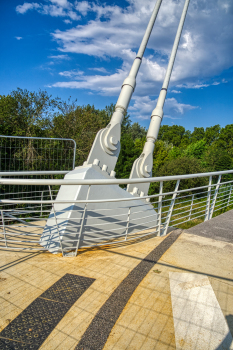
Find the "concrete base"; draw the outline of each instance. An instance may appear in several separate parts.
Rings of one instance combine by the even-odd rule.
[[[56,214],[57,224],[52,210],[50,214],[40,240],[40,244],[51,252],[56,253],[61,252],[60,243],[61,240],[62,247],[66,252],[76,249],[76,247],[92,246],[99,243],[123,236],[142,231],[150,229],[157,225],[157,214],[151,204],[143,200],[136,200],[134,196],[117,185],[91,185],[88,200],[113,199],[131,198],[133,200],[127,201],[96,203],[89,203],[86,208],[85,217],[84,212],[85,203],[69,203],[55,204],[54,206]],[[77,168],[66,175],[64,179],[104,179],[111,178],[108,174],[95,165],[89,165]],[[71,185],[73,186],[62,185],[57,196],[57,200],[85,200],[87,197],[88,185]],[[129,216],[129,223],[127,229],[127,220]]]

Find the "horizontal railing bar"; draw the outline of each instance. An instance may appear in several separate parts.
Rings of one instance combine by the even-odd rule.
[[[33,175],[56,175],[61,174],[59,175],[64,175],[71,171],[72,170],[65,170],[63,171],[25,171],[11,172],[13,171],[5,172],[0,172],[0,176],[16,176]],[[21,179],[19,180],[24,180],[28,181],[30,179]],[[46,181],[46,179],[43,179],[43,181]],[[31,185],[31,183],[26,184],[29,185]],[[50,180],[52,179],[47,179]],[[15,180],[17,180],[16,178]]]
[[[71,142],[76,143],[75,140],[67,138],[57,138],[49,137],[51,138],[45,137],[36,137],[20,136],[14,136],[4,135],[0,135],[0,137],[5,138],[10,138],[27,139],[33,139],[42,140],[40,139],[45,140],[50,140],[67,141],[73,141]]]
[[[0,249],[9,250],[29,250],[44,251],[48,251],[48,249],[46,248],[42,248],[38,247],[38,248],[27,247],[23,248],[19,247],[12,247],[0,246]]]
[[[18,204],[22,203],[27,204],[31,204],[36,203],[34,204],[39,204],[66,203],[102,203],[113,202],[132,201],[153,198],[161,196],[160,194],[156,194],[154,195],[137,197],[129,198],[106,199],[102,200],[58,200],[54,199],[54,200],[33,201],[29,201],[5,200],[0,200],[0,203],[13,203]],[[181,190],[163,193],[162,195],[168,195],[178,193],[188,192],[186,188],[185,190]],[[213,184],[212,186],[208,185],[189,189],[189,191],[191,191],[204,188],[212,187],[216,187],[217,185],[218,184]],[[228,181],[223,183],[223,184],[232,183],[233,181],[232,179],[232,181]],[[0,179],[0,185],[1,183],[2,178]]]
[[[206,204],[202,205],[204,206],[199,206],[195,208],[193,203],[192,211],[194,211],[201,208],[206,207]],[[183,211],[182,210],[182,214],[188,212],[190,212],[190,208],[189,210]],[[175,216],[180,215],[180,213],[175,213],[177,214],[172,215],[172,217]],[[202,203],[197,203],[194,205],[200,204]],[[176,208],[181,210],[183,208]]]
[[[215,209],[216,208],[220,205],[222,205],[222,203],[218,205],[215,205]],[[229,203],[231,202],[230,200]],[[233,202],[233,199],[232,200]],[[221,200],[221,202],[222,202],[222,201]],[[219,209],[218,208],[218,210],[219,210]]]
[[[203,208],[203,210],[193,213],[192,213],[189,215],[183,216],[180,218],[174,219],[176,220],[172,220],[169,222],[173,222],[179,220],[180,220],[189,216],[192,216],[198,214],[204,210]]]
[[[175,224],[172,226],[178,227],[176,226],[186,223],[184,222],[189,222],[198,218],[205,216],[205,213],[203,213],[203,214],[193,218],[193,219],[183,221],[180,223]]]
[[[104,241],[103,243],[95,244],[97,245],[82,246],[82,248],[87,248],[91,246],[92,247],[103,245],[105,246],[106,245],[117,244],[121,243],[126,242],[124,239],[123,241],[109,242],[109,243]],[[155,233],[158,233],[158,230],[156,230],[151,232],[150,232],[143,235],[137,236],[136,237],[134,236],[133,238],[127,239],[127,242],[132,241],[130,240],[140,239],[146,236],[151,235]],[[129,236],[131,235],[135,235],[138,233],[130,233]]]
[[[212,176],[219,175],[229,174],[233,173],[233,170],[226,171],[214,172],[180,175],[147,178],[127,179],[89,179],[81,180],[49,179],[42,180],[36,179],[7,179],[1,178],[0,183],[9,184],[15,184],[22,185],[26,183],[29,185],[70,185],[99,185],[122,184],[130,184],[159,182],[166,181],[187,179]],[[218,184],[214,184],[211,186],[215,186]],[[16,172],[13,174],[16,175]],[[203,187],[198,187],[201,188]]]

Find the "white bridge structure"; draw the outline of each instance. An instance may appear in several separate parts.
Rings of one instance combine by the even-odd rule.
[[[133,242],[155,236],[166,235],[170,226],[179,228],[188,227],[211,219],[213,215],[217,215],[226,210],[233,208],[233,180],[227,181],[220,181],[225,177],[233,174],[233,170],[228,171],[143,179],[87,179],[79,180],[70,178],[60,179],[22,179],[22,176],[36,176],[38,172],[28,172],[0,173],[1,179],[1,187],[9,188],[13,186],[17,189],[14,193],[1,191],[0,200],[1,223],[0,228],[0,248],[12,250],[49,250],[53,252],[60,253],[64,256],[75,256],[80,248],[86,248]],[[147,184],[158,183],[158,193],[141,197],[128,197],[127,191],[121,190],[126,193],[125,197],[112,198],[108,198],[108,187],[112,186],[115,190],[116,197],[121,185],[135,185],[143,182]],[[187,179],[199,179],[206,181],[206,185],[185,189],[179,189],[179,185]],[[61,189],[68,193],[74,191],[83,191],[84,199],[72,200],[58,197]],[[162,189],[172,182],[175,186],[171,192]],[[43,172],[41,176],[60,174],[55,172]],[[100,200],[92,197],[92,189],[94,194],[99,192]],[[26,186],[30,186],[30,193],[22,190]],[[48,226],[51,221],[53,226]]]
[[[185,0],[184,8],[181,17],[164,80],[155,108],[152,112],[151,119],[143,151],[140,157],[134,162],[129,179],[115,179],[115,167],[120,151],[121,124],[136,86],[136,79],[148,41],[161,5],[162,0],[157,1],[138,52],[128,76],[124,82],[110,122],[107,127],[98,132],[95,139],[86,162],[80,167],[74,167],[74,161],[71,169],[41,170],[34,170],[0,169],[0,210],[1,214],[0,237],[0,249],[14,249],[45,250],[55,253],[60,253],[64,256],[76,256],[78,249],[102,245],[117,244],[127,241],[132,241],[153,235],[165,235],[168,231],[169,225],[180,227],[189,221],[191,226],[203,219],[208,221],[215,214],[220,213],[222,209],[230,208],[232,204],[232,186],[233,180],[229,180],[226,176],[233,173],[233,170],[213,173],[185,175],[157,178],[152,178],[153,156],[154,145],[157,139],[161,122],[163,118],[163,109],[170,79],[182,31],[190,0]],[[181,186],[184,180],[201,178],[200,186],[188,189]],[[158,193],[149,196],[148,191],[151,183],[158,183]],[[29,143],[25,149],[35,150],[33,143],[36,138],[26,138]],[[169,181],[175,184],[174,188],[168,191],[164,189]],[[53,175],[65,175],[64,179],[51,179]],[[72,140],[63,140],[72,143],[75,155],[76,143]],[[52,139],[58,143],[63,139]],[[49,148],[59,147],[56,143]],[[32,158],[26,161],[32,164]],[[10,154],[8,145],[5,149]]]

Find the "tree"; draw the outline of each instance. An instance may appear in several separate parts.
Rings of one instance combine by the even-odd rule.
[[[6,96],[1,94],[0,99],[0,133],[4,135],[17,136],[46,136],[46,130],[49,126],[49,120],[52,116],[54,111],[59,105],[59,99],[52,99],[46,91],[30,92],[27,90],[18,89],[11,92],[11,94]]]
[[[203,127],[194,127],[194,130],[191,135],[191,140],[192,144],[194,141],[194,143],[203,139],[205,135],[205,131]]]
[[[232,159],[233,157],[233,124],[228,124],[230,125],[226,125],[224,129],[223,127],[220,131],[219,137],[216,143],[217,146],[223,148],[221,149],[225,149],[231,157]]]
[[[192,158],[202,159],[207,148],[205,140],[202,139],[198,141],[190,144],[183,152],[182,154],[187,157]]]
[[[155,176],[161,177],[162,176],[166,176],[191,174],[200,173],[205,171],[201,163],[198,159],[185,157],[180,157],[180,158],[169,160],[155,173]],[[189,188],[202,186],[207,184],[207,180],[204,178],[194,178],[192,179],[186,179],[181,181],[180,184],[179,189],[189,189]],[[177,181],[164,181],[164,192],[173,192]],[[158,192],[159,188],[159,183],[152,183],[150,189],[150,194]]]
[[[190,132],[185,130],[186,129],[182,126],[174,125],[170,126],[166,125],[162,125],[159,131],[158,140],[162,140],[173,144],[173,146],[175,146],[179,147],[182,143],[183,140],[183,146],[187,146],[185,145],[189,144]]]
[[[77,145],[76,154],[76,166],[82,165],[84,161],[86,161],[96,135],[98,131],[106,126],[106,121],[107,117],[104,111],[100,111],[89,105],[81,107],[74,104],[66,106],[68,105],[64,102],[60,108],[60,114],[54,116],[51,122],[51,127],[50,134],[52,137],[63,138],[71,138],[75,140]]]
[[[207,127],[205,131],[205,135],[204,137],[208,144],[210,145],[219,138],[219,136],[221,129],[220,125],[216,125],[212,127]]]
[[[129,131],[131,135],[133,140],[135,141],[136,139],[140,139],[146,136],[146,129],[143,127],[139,125],[139,123],[135,122],[137,123],[133,123],[129,128]]]

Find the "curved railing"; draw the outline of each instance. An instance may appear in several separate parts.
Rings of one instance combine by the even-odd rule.
[[[169,227],[188,228],[194,225],[210,219],[226,210],[233,209],[233,170],[226,171],[139,179],[76,180],[66,179],[31,179],[20,178],[21,175],[38,175],[38,172],[27,172],[0,173],[0,212],[1,216],[0,235],[0,248],[14,250],[49,250],[41,242],[41,237],[45,230],[48,218],[52,216],[54,220],[54,224],[57,235],[55,239],[59,249],[55,252],[60,252],[64,255],[72,256],[77,254],[78,249],[103,245],[118,244],[127,241],[133,241],[155,235],[166,235]],[[151,182],[153,188],[150,195],[139,197],[133,196],[122,198],[91,199],[87,196],[93,186],[121,185],[142,183]],[[57,194],[61,185],[69,186],[76,185],[82,185],[88,188],[86,198],[79,200],[57,200]],[[63,214],[72,207],[76,215],[67,221]],[[46,175],[63,174],[67,172],[54,172],[39,172],[41,176]],[[64,241],[64,221],[70,232]],[[192,180],[194,185],[188,188],[187,180]],[[9,177],[14,175],[14,179]],[[24,191],[25,188],[30,190]]]

